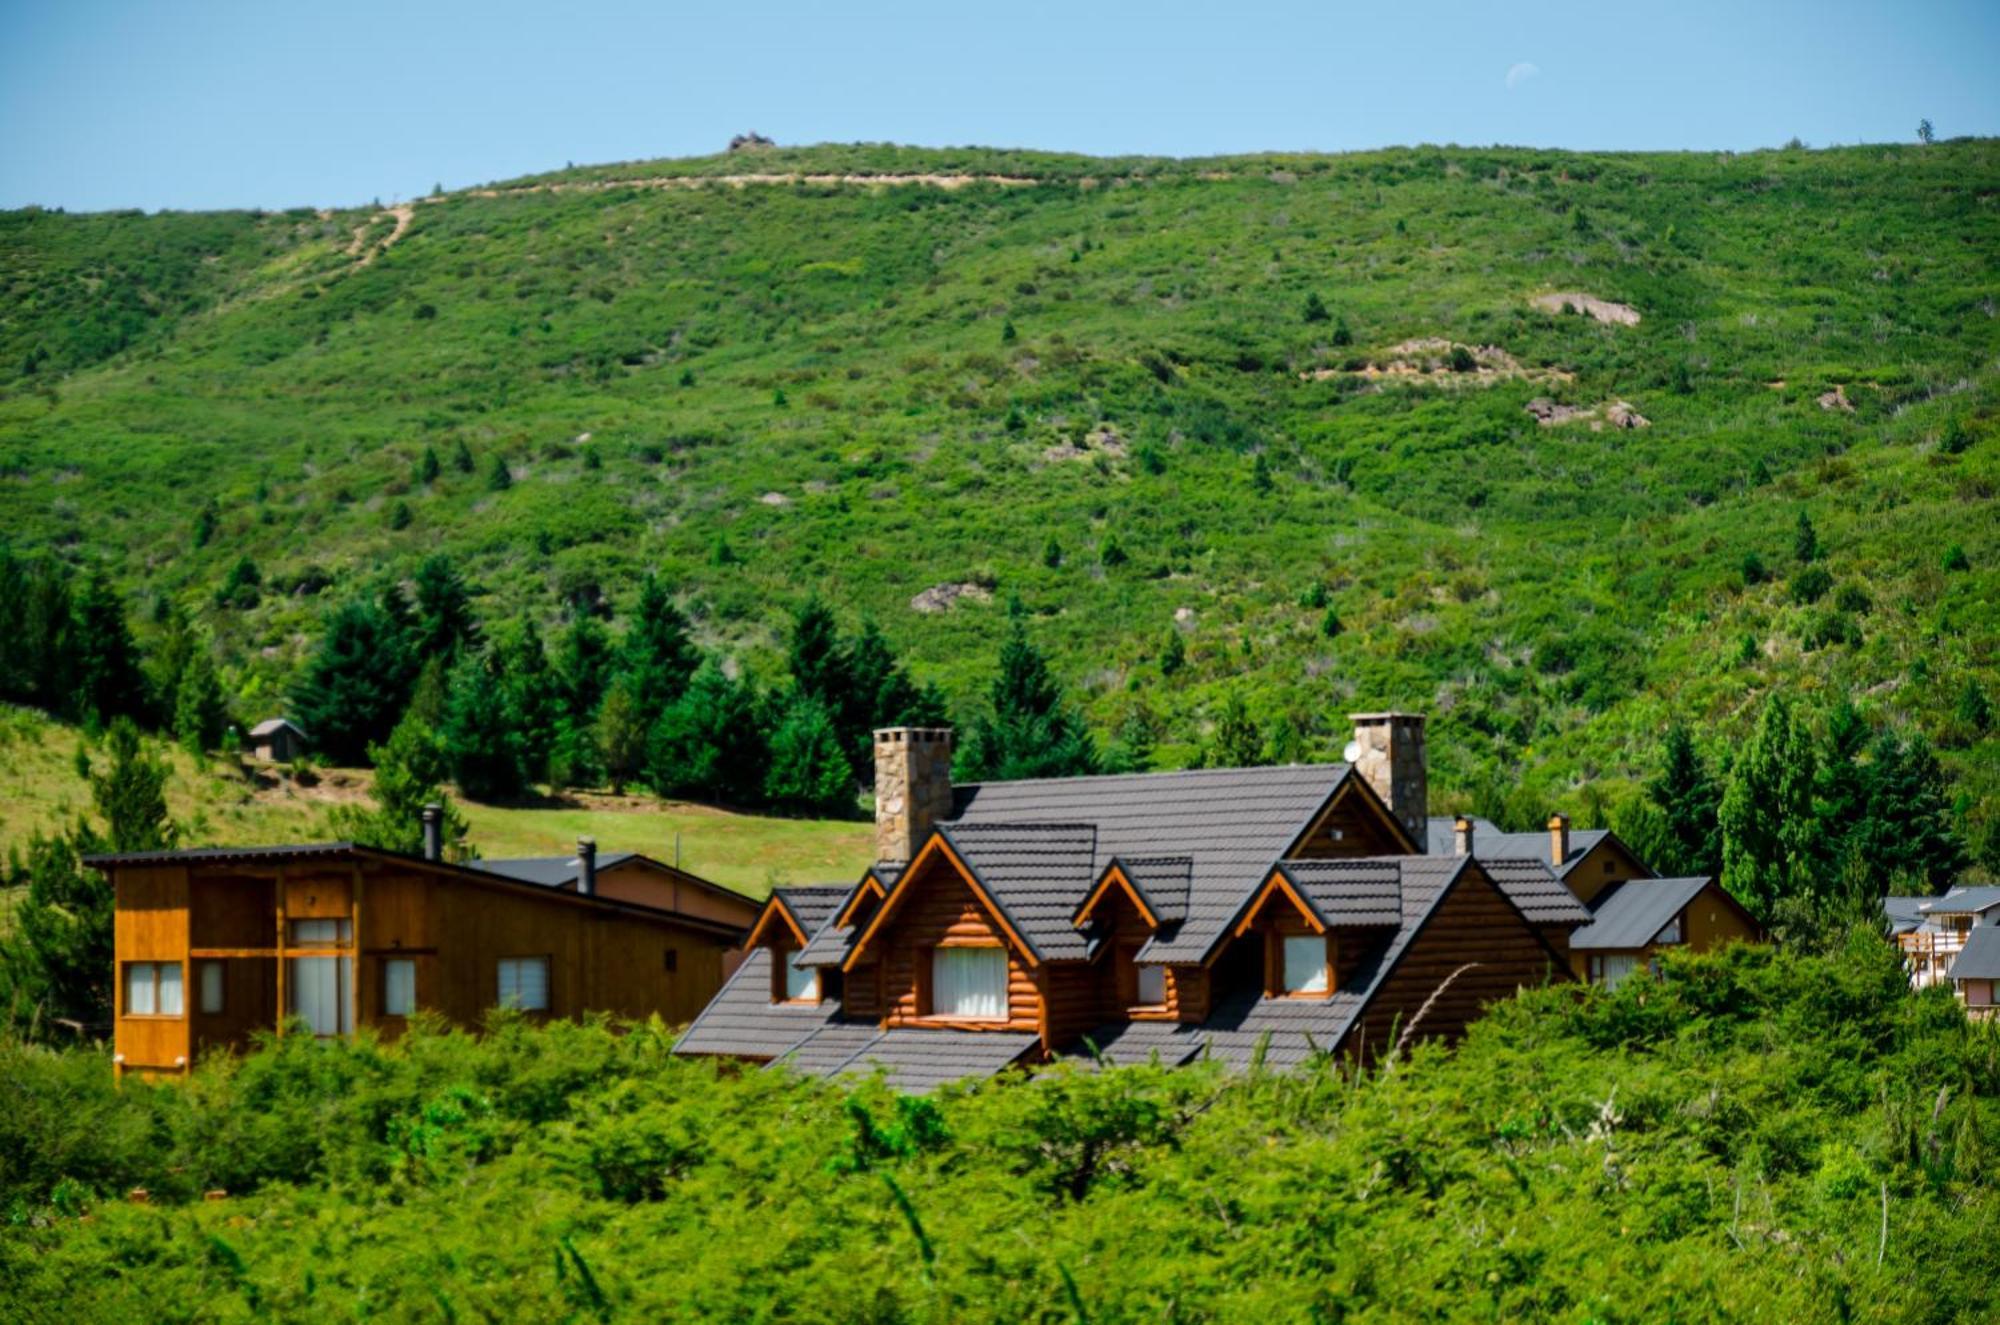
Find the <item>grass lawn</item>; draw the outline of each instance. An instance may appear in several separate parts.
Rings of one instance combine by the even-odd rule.
[[[776,884],[852,880],[873,855],[869,823],[764,817],[642,796],[588,795],[548,806],[513,807],[461,802],[475,847],[486,857],[553,854],[572,850],[579,835],[595,836],[603,852],[636,850],[672,863],[678,840],[680,864],[695,873],[761,898]],[[201,765],[175,747],[151,743],[173,766],[168,792],[170,814],[185,825],[187,846],[306,842],[325,839],[328,806],[366,795],[366,773],[354,770],[323,770],[316,786],[302,787],[216,759]],[[27,710],[0,708],[0,854],[25,847],[32,834],[56,830],[90,809],[92,796],[74,761],[80,741],[94,761],[103,758],[82,734]],[[0,892],[0,925],[10,905]]]

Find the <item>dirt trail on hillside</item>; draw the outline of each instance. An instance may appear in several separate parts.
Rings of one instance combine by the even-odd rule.
[[[353,229],[351,242],[346,254],[357,259],[357,265],[366,266],[402,238],[414,220],[414,207],[409,204],[398,204],[381,211]],[[386,237],[372,245],[367,242],[368,233],[385,217],[394,218],[394,226]]]

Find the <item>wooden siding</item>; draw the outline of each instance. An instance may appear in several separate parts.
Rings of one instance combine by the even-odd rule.
[[[1652,877],[1651,873],[1607,836],[1596,843],[1562,878],[1573,894],[1587,906],[1606,888],[1615,883],[1637,878]]]
[[[1518,989],[1569,976],[1482,871],[1467,869],[1407,947],[1360,1020],[1343,1040],[1343,1050],[1372,1058],[1404,1031],[1428,999],[1438,996],[1415,1031],[1418,1037],[1456,1039],[1487,1004],[1513,995]]]
[[[1683,914],[1684,938],[1690,950],[1699,953],[1713,951],[1733,942],[1760,942],[1764,935],[1740,909],[1721,893],[1721,884],[1712,881],[1689,904]]]
[[[601,896],[725,923],[748,929],[758,916],[762,904],[754,900],[720,894],[712,887],[698,883],[664,865],[644,858],[633,858],[597,871],[597,891]]]
[[[923,877],[908,881],[909,894],[875,941],[883,974],[883,1025],[945,1024],[928,1016],[931,949],[948,944],[1001,946],[1007,950],[1009,973],[1007,1020],[948,1023],[962,1028],[1042,1031],[1043,994],[1038,979],[1006,941],[996,922],[948,858],[939,852],[930,858]]]
[[[114,944],[116,956],[114,1026],[114,1048],[120,1070],[152,1074],[184,1071],[193,1054],[188,1016],[128,1015],[125,1004],[125,966],[132,961],[163,961],[183,963],[184,1007],[194,1007],[198,992],[187,985],[192,973],[186,967],[189,944],[189,884],[187,868],[175,865],[120,870],[115,880]]]
[[[1321,818],[1287,858],[1292,859],[1322,859],[1406,854],[1409,846],[1392,821],[1369,800],[1358,779],[1350,778],[1337,793]]]

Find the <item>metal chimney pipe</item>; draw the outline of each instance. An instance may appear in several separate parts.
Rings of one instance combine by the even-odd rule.
[[[442,806],[429,803],[422,808],[422,853],[425,860],[440,861],[442,857]]]
[[[578,891],[580,895],[590,896],[596,893],[596,853],[597,845],[594,838],[585,836],[578,839],[577,850],[579,868]]]
[[[1475,825],[1473,820],[1466,816],[1458,816],[1454,822],[1454,836],[1455,854],[1461,856],[1470,856],[1474,854]]]

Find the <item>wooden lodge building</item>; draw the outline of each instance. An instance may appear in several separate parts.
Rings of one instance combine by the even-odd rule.
[[[1179,1064],[1201,1057],[1285,1068],[1322,1051],[1371,1056],[1405,1037],[1456,1037],[1487,1003],[1548,980],[1621,979],[1666,945],[1708,947],[1761,935],[1746,913],[1706,880],[1659,880],[1609,833],[1572,833],[1561,818],[1541,834],[1507,835],[1461,818],[1441,845],[1427,813],[1427,763],[1420,715],[1359,714],[1348,763],[951,785],[949,730],[891,729],[876,733],[877,861],[857,883],[777,889],[750,932],[748,958],[677,1044],[675,1052],[778,1063],[818,1076],[883,1069],[896,1087],[913,1090],[1061,1056]]]
[[[87,859],[113,883],[115,963],[114,1060],[120,1072],[178,1075],[214,1046],[243,1047],[254,1033],[301,1022],[317,1035],[342,1035],[364,1025],[394,1037],[419,1008],[471,1026],[493,1006],[514,1006],[536,1017],[572,1017],[595,1011],[681,1022],[697,1014],[722,985],[758,905],[746,897],[640,856],[612,856],[600,875],[594,844],[585,839],[575,859],[449,863],[441,858],[434,817],[427,811],[425,852],[412,856],[347,843],[110,854]]]

